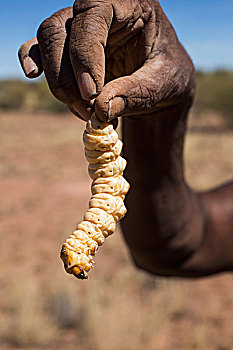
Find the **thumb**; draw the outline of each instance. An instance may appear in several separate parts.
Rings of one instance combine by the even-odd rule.
[[[160,77],[164,74],[162,65],[158,64],[154,65],[153,62],[150,62],[131,75],[122,77],[114,80],[105,85],[101,93],[96,99],[95,108],[97,116],[103,121],[109,121],[117,117],[122,116],[138,115],[149,110],[151,113],[151,108],[163,98],[165,92],[169,87],[164,85],[164,83]]]
[[[185,94],[189,95],[190,89],[190,77],[192,77],[192,65],[177,64],[176,60],[164,57],[165,55],[159,55],[154,58],[148,59],[142,67],[130,76],[121,77],[106,84],[102,90],[101,94],[97,97],[95,107],[96,113],[99,119],[103,121],[109,121],[120,116],[135,116],[154,112],[159,107],[165,107],[169,104],[172,104]]]

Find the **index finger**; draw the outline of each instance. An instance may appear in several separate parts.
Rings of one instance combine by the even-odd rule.
[[[83,99],[92,99],[100,93],[104,84],[105,74],[105,55],[104,51],[106,46],[109,29],[111,25],[113,16],[113,8],[110,2],[88,0],[79,0],[74,3],[74,15],[71,32],[70,41],[70,55],[73,68],[76,79]]]

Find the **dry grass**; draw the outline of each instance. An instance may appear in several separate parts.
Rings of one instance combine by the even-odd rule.
[[[230,275],[225,275],[193,281],[177,279],[155,278],[135,269],[131,261],[119,231],[107,241],[97,254],[95,269],[91,272],[89,280],[81,282],[65,274],[59,256],[60,247],[63,241],[80,220],[87,206],[90,193],[89,188],[90,182],[88,178],[81,142],[83,123],[70,116],[59,118],[55,116],[41,116],[3,115],[0,119],[0,128],[2,145],[0,153],[0,190],[2,200],[0,204],[0,249],[1,253],[0,276],[0,350],[20,349],[39,350],[43,349],[96,350],[200,350],[231,350],[233,341],[232,334],[233,302],[232,297],[233,281]],[[187,168],[187,179],[198,189],[207,188],[231,177],[233,166],[231,155],[233,140],[232,133],[190,133],[187,139],[185,152]]]

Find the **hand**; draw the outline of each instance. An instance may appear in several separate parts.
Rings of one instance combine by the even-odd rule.
[[[103,120],[110,120],[119,116],[132,115],[138,116],[160,111],[167,107],[178,103],[188,96],[193,94],[195,82],[193,65],[186,52],[179,42],[173,29],[157,1],[151,0],[103,0],[99,1],[89,0],[79,0],[74,3],[74,8],[66,8],[56,13],[42,23],[38,30],[37,37],[23,44],[19,51],[19,58],[25,73],[30,79],[39,76],[43,70],[51,91],[58,99],[66,104],[73,113],[85,120],[89,119],[93,109],[93,99],[95,99],[95,109],[99,118]]]

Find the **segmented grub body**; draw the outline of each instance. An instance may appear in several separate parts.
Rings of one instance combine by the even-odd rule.
[[[123,176],[123,172],[126,166],[126,160],[120,156],[122,148],[122,142],[118,139],[118,135],[111,123],[102,123],[93,114],[90,120],[87,122],[83,137],[85,148],[85,155],[89,163],[88,171],[90,176],[93,180],[91,188],[92,194],[89,204],[89,209],[85,214],[83,220],[65,242],[62,247],[61,254],[61,259],[63,260],[66,271],[80,279],[86,279],[88,271],[92,268],[94,263],[93,258],[99,246],[103,244],[105,239],[114,232],[116,226],[116,222],[122,218],[126,213],[126,208],[124,204],[124,198],[129,189],[129,185]]]

